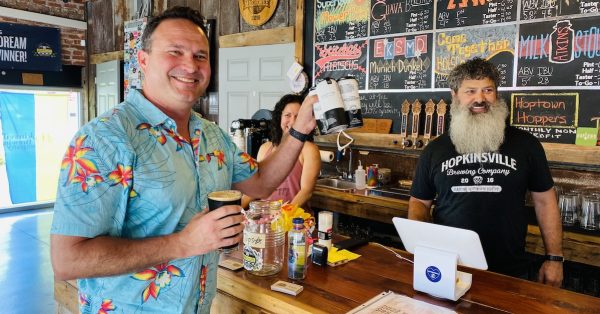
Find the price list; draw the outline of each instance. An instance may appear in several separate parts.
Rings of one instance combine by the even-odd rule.
[[[437,13],[436,20],[438,29],[487,24],[492,24],[510,22],[516,20],[517,12],[517,0],[493,0],[482,3],[478,1],[444,0],[438,0],[437,5]]]
[[[560,16],[595,13],[599,12],[600,7],[599,5],[599,1],[595,0],[562,1],[558,0],[526,0],[521,2],[521,20],[529,20],[549,18]]]
[[[575,86],[600,86],[600,62],[584,62],[581,69],[581,73],[575,75]]]
[[[491,24],[508,22],[513,21],[515,16],[513,8],[517,6],[514,0],[507,0],[503,3],[493,2],[489,2],[487,10],[487,13],[483,13],[482,20],[482,24]]]

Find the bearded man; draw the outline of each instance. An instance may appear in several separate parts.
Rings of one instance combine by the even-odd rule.
[[[472,230],[479,234],[490,271],[527,279],[529,264],[525,254],[525,239],[527,231],[527,211],[525,207],[526,190],[530,192],[546,250],[546,260],[539,270],[538,281],[553,286],[560,286],[563,278],[562,235],[560,215],[553,186],[553,182],[543,148],[537,139],[529,133],[507,125],[508,110],[504,101],[497,98],[499,74],[492,62],[476,58],[457,66],[449,75],[449,82],[453,99],[450,112],[451,118],[449,132],[437,138],[426,147],[420,157],[413,182],[407,218]]]

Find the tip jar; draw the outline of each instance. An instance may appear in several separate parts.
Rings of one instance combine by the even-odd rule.
[[[284,263],[285,241],[284,221],[281,212],[281,203],[276,201],[265,201],[262,200],[250,202],[249,209],[245,213],[247,221],[244,229],[243,244],[243,264],[246,271],[252,274],[260,276],[267,276],[276,274],[280,272]]]

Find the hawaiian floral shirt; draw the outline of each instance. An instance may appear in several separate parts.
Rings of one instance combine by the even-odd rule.
[[[129,93],[126,101],[82,127],[71,142],[63,159],[51,233],[92,238],[101,235],[133,239],[166,235],[182,230],[193,216],[207,206],[207,194],[212,191],[231,188],[232,183],[246,180],[257,171],[257,162],[247,154],[239,150],[227,134],[216,125],[192,113],[189,124],[191,143],[178,134],[175,122],[151,103],[137,90]],[[78,280],[80,309],[81,313],[208,313],[216,291],[217,251],[203,255],[168,261],[138,272],[116,276]]]

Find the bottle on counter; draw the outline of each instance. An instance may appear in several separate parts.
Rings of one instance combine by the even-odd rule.
[[[355,171],[355,181],[356,189],[357,189],[361,190],[366,188],[366,175],[365,171],[362,166],[360,159],[358,168]]]
[[[293,229],[288,232],[288,277],[294,280],[305,279],[307,267],[308,265],[307,260],[308,254],[307,235],[304,226],[304,218],[293,218],[292,222],[293,224]]]

